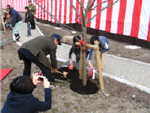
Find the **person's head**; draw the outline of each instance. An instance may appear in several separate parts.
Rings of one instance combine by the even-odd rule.
[[[26,13],[27,11],[28,13],[29,9],[26,5],[25,10]]]
[[[51,37],[55,39],[54,40],[55,45],[61,45],[61,36],[57,34],[52,34]]]
[[[30,6],[32,3],[32,1],[30,0],[28,2]]]
[[[77,41],[78,43],[80,39],[81,41],[81,37],[77,35],[78,36],[74,36],[73,39],[73,40],[74,45]]]
[[[10,8],[8,6],[6,9],[7,14],[8,13],[10,13]]]
[[[23,94],[31,94],[33,91],[35,87],[35,86],[32,81],[32,79],[28,76],[18,76],[20,77],[16,77],[15,80],[14,78],[10,85],[10,89],[12,93],[13,92]]]
[[[7,13],[6,16],[7,19],[10,19],[11,17],[9,13]]]
[[[9,4],[8,3],[7,8],[11,9],[9,8],[11,8]]]
[[[98,36],[92,36],[90,39],[90,43],[94,45],[94,42],[97,41],[99,42],[99,40]]]

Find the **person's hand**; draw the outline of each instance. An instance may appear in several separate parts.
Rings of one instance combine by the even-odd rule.
[[[56,73],[59,71],[57,69],[53,69],[53,72]]]
[[[73,63],[71,59],[70,60],[70,65],[73,65]]]
[[[91,60],[89,60],[88,63],[91,69],[92,67],[93,69],[93,66],[91,62]]]
[[[32,80],[34,85],[36,85],[40,83],[39,79],[40,75],[37,73],[33,73],[32,76]]]
[[[31,8],[28,9],[31,10]]]
[[[50,83],[46,77],[44,77],[43,82],[43,87],[45,88],[49,88],[50,87]]]

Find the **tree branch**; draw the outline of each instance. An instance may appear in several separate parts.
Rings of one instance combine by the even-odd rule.
[[[109,1],[111,0],[106,0],[98,4],[94,7],[91,9],[89,10],[93,10],[104,3],[108,2]]]
[[[84,10],[84,4],[78,0],[76,0],[81,6]]]
[[[115,2],[111,4],[106,6],[106,7],[103,8],[90,19],[86,22],[88,23],[93,19],[104,10],[112,6],[118,2],[120,0],[116,0]]]
[[[73,33],[69,30],[74,30],[72,28],[64,24],[61,24],[59,20],[52,14],[49,12],[44,8],[35,0],[33,0],[36,4],[48,14],[52,19],[56,20],[56,21],[61,27],[65,29],[66,28],[70,31],[71,35]]]
[[[89,10],[92,8],[95,2],[95,0],[93,0],[92,4],[89,6]]]
[[[73,8],[78,16],[80,20],[82,25],[83,25],[83,22],[81,17],[78,11],[77,11],[75,6],[73,5],[72,0],[70,0],[70,3]]]

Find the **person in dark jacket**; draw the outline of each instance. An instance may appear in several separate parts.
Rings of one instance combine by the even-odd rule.
[[[32,95],[32,93],[34,89],[39,82],[39,80],[38,80],[40,75],[36,74],[33,74],[33,79],[32,79],[28,76],[20,76],[14,79],[13,80],[10,85],[10,91],[7,97],[7,99],[5,103],[3,108],[2,109],[1,113],[37,113],[43,111],[45,111],[51,109],[52,99],[52,91],[50,87],[50,82],[45,78],[43,79],[43,83],[45,95],[45,101],[40,101]]]
[[[99,45],[99,49],[102,62],[102,66],[103,68],[104,59],[107,52],[107,50],[108,52],[110,48],[109,45],[109,40],[104,36],[92,36],[90,40],[90,42],[93,46],[94,44],[95,43],[93,42],[98,41]],[[92,69],[93,67],[93,66],[91,62],[93,54],[93,51],[95,50],[91,49],[90,48],[89,61],[89,65]]]
[[[30,12],[28,7],[26,5],[25,9],[25,13],[26,11],[25,16],[25,21],[27,24],[27,33],[28,35],[26,36],[31,36],[31,25],[32,17],[31,12]]]
[[[26,76],[30,76],[31,70],[31,64],[32,62],[42,70],[43,75],[47,77],[49,81],[54,81],[54,80],[51,76],[51,68],[53,68],[53,72],[57,72],[57,68],[56,51],[58,43],[60,45],[61,45],[61,41],[60,43],[61,38],[60,35],[56,34],[54,34],[49,37],[47,36],[40,36],[25,43],[24,43],[18,51],[19,58],[24,61],[24,68],[23,75]],[[49,53],[50,55],[50,56],[51,64],[46,57]]]
[[[35,24],[34,17],[36,9],[35,5],[31,3],[33,2],[30,0],[28,1],[29,5],[28,7],[31,12],[32,17],[31,22],[31,29],[35,29]]]
[[[22,24],[22,18],[20,14],[18,13],[20,12],[18,12],[9,6],[7,4],[7,9],[6,10],[11,16],[11,23],[13,31],[13,38],[14,42],[17,41],[19,41],[20,37],[19,32],[19,30]]]
[[[70,50],[69,53],[70,65],[73,65],[72,58],[72,54],[74,53],[76,57],[76,62],[79,63],[80,57],[80,47],[74,44],[77,42],[79,42],[80,39],[81,41],[81,37],[79,36],[74,36],[73,39],[73,45]],[[89,53],[89,52],[87,49],[86,54],[87,57]]]

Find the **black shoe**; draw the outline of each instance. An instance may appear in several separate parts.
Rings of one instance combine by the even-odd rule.
[[[16,41],[19,41],[20,37],[18,37],[17,36]]]
[[[49,76],[45,77],[47,78],[49,82],[55,82],[54,78]]]

